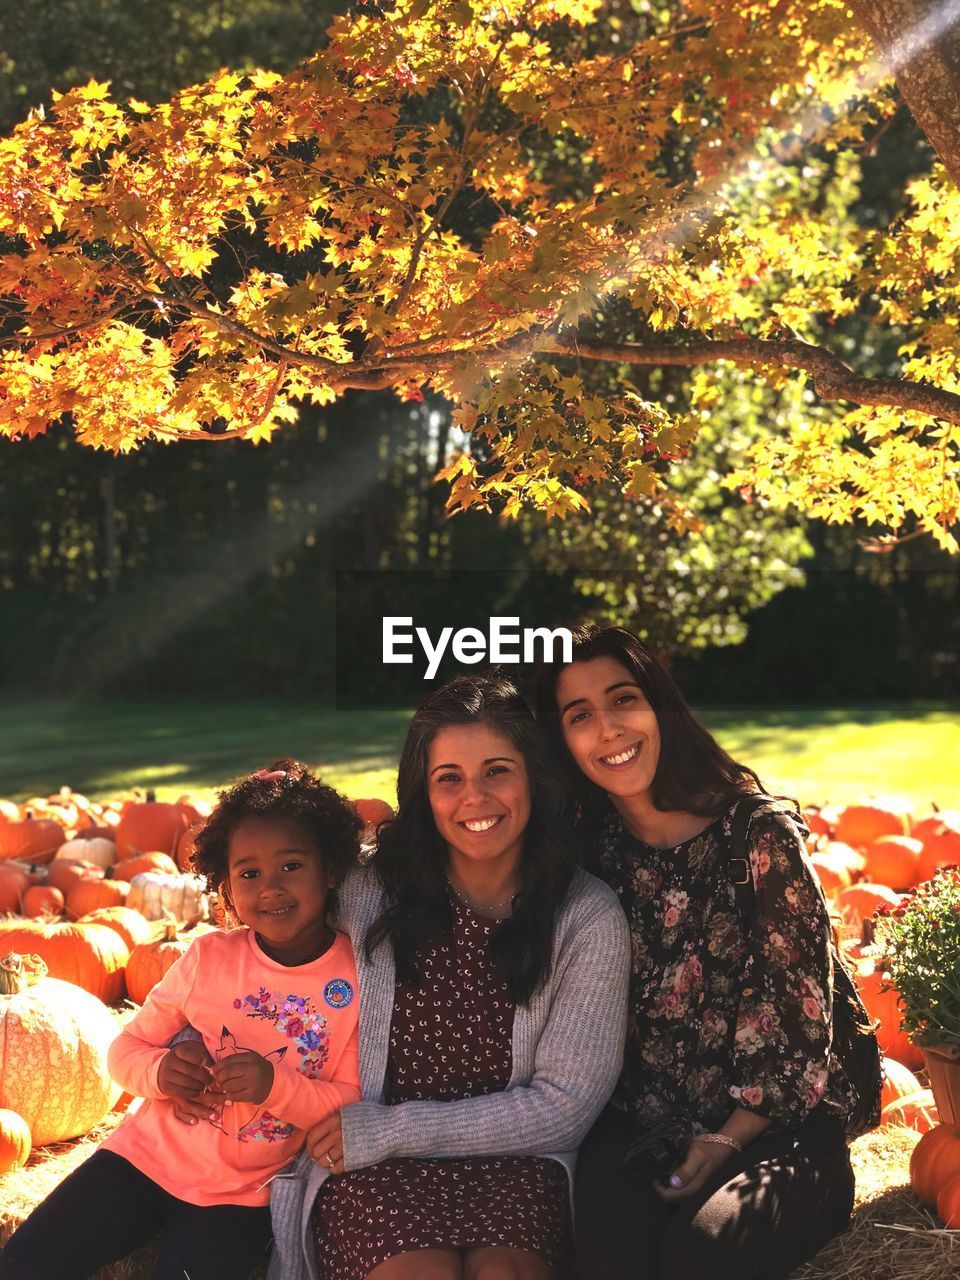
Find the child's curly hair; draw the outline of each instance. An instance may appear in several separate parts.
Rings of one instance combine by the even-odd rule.
[[[192,863],[197,873],[205,878],[210,891],[220,892],[229,872],[228,851],[231,836],[238,825],[249,818],[288,819],[297,822],[314,838],[321,852],[325,869],[334,876],[338,885],[359,859],[359,834],[363,824],[352,804],[336,790],[325,784],[302,763],[292,759],[281,759],[221,791],[215,808],[198,833]],[[334,893],[328,900],[332,911],[336,900]]]

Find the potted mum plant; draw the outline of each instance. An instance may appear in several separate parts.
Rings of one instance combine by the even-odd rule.
[[[921,1048],[941,1121],[960,1128],[960,875],[956,868],[944,868],[905,897],[898,907],[886,910],[877,916],[878,934],[887,956],[891,979],[900,993],[903,1025],[911,1040]]]

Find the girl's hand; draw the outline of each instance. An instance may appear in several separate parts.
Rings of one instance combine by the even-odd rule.
[[[699,1142],[695,1137],[691,1144],[685,1160],[671,1176],[668,1184],[652,1183],[655,1190],[664,1201],[672,1202],[685,1199],[700,1190],[714,1174],[734,1153],[734,1149],[723,1144]]]
[[[311,1128],[307,1133],[305,1149],[316,1162],[328,1169],[331,1174],[340,1174],[344,1173],[342,1125],[339,1109]]]
[[[263,1103],[271,1091],[274,1080],[274,1068],[272,1063],[253,1050],[244,1050],[221,1059],[213,1064],[210,1072],[216,1089],[223,1092],[225,1104],[233,1102]]]
[[[173,1046],[161,1060],[157,1080],[158,1088],[167,1096],[183,1099],[191,1098],[203,1092],[210,1082],[210,1067],[213,1061],[201,1040],[185,1040]]]
[[[208,1089],[190,1098],[177,1097],[173,1099],[173,1109],[175,1117],[182,1122],[188,1124],[195,1124],[201,1120],[211,1121],[216,1113],[216,1108],[222,1106],[224,1102],[224,1094]]]

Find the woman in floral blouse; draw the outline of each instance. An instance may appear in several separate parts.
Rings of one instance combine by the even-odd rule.
[[[622,628],[585,627],[575,633],[572,663],[543,670],[538,690],[538,716],[564,750],[580,792],[588,863],[616,892],[628,917],[634,950],[624,1071],[616,1092],[580,1151],[576,1189],[577,1252],[580,1276],[620,1280],[743,1280],[786,1276],[847,1225],[852,1207],[853,1179],[843,1131],[853,1098],[842,1068],[831,1055],[832,971],[829,921],[822,893],[804,854],[802,821],[776,800],[753,811],[746,841],[752,887],[746,904],[738,895],[731,846],[732,819],[740,799],[763,791],[755,772],[733,761],[696,720],[672,680],[638,638]],[[644,1150],[652,1132],[672,1136],[672,1149]]]

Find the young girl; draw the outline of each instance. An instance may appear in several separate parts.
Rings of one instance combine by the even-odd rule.
[[[330,925],[336,886],[357,857],[360,822],[349,803],[294,761],[281,761],[225,790],[197,842],[196,865],[244,928],[203,934],[165,976],[111,1047],[110,1071],[125,1090],[144,1099],[89,1160],[66,1179],[13,1235],[0,1257],[1,1280],[63,1280],[88,1276],[161,1232],[160,1257],[153,1280],[240,1280],[261,1261],[270,1243],[270,1181],[303,1145],[306,1129],[358,1098],[356,970],[349,940]],[[174,1116],[175,1099],[201,1096],[214,1102],[204,1118],[187,1126]],[[202,1038],[168,1046],[189,1022]]]

